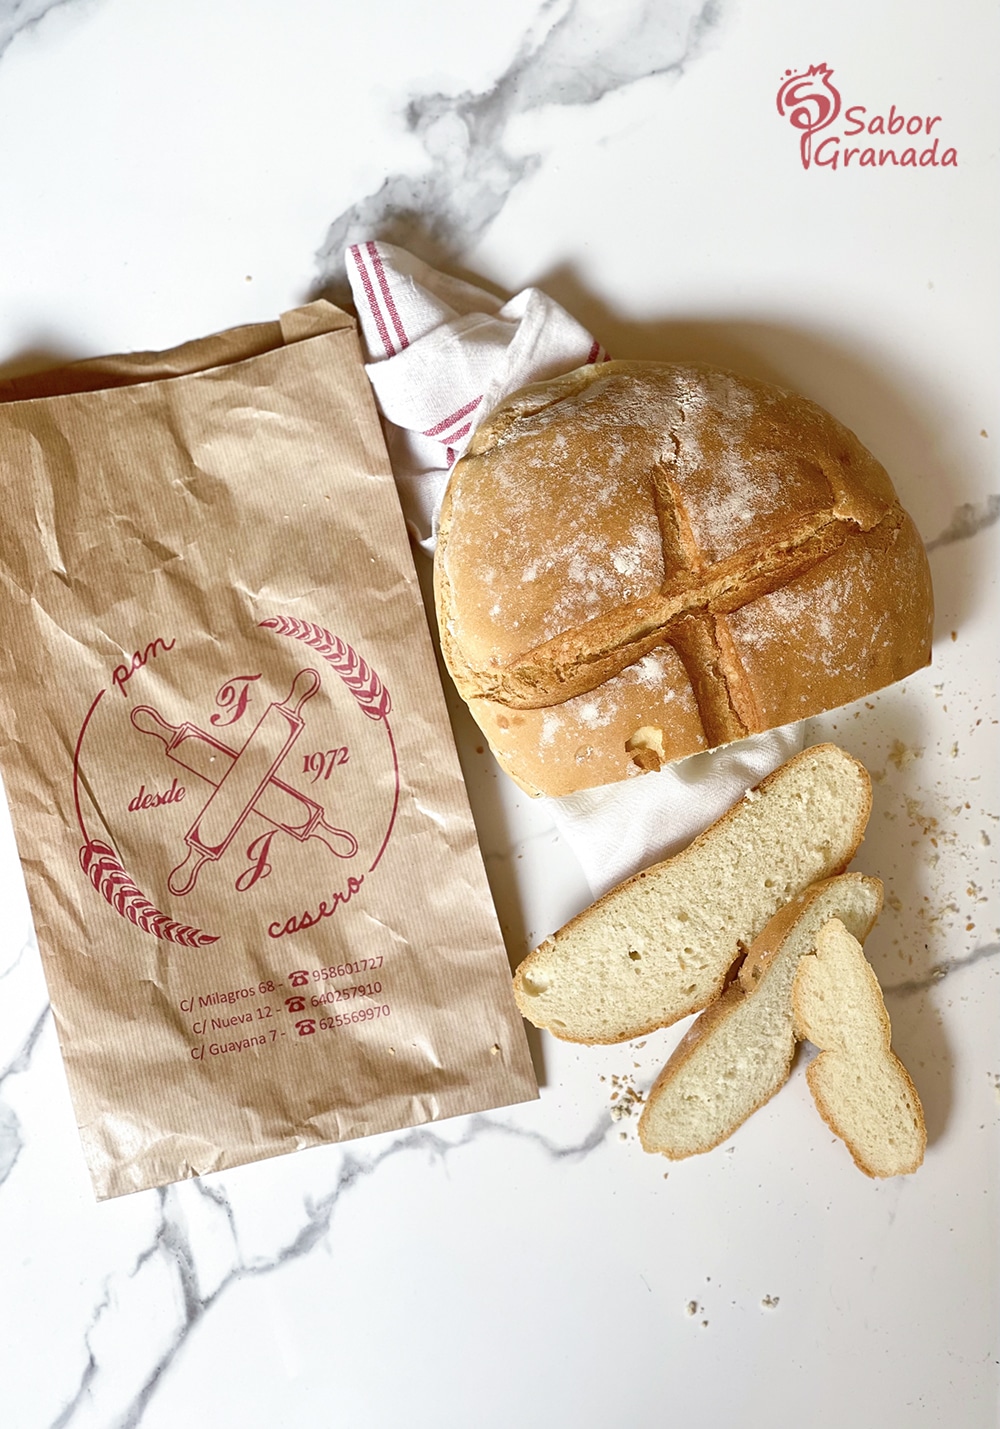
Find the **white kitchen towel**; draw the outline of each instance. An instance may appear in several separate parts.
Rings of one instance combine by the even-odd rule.
[[[428,552],[433,552],[441,503],[452,466],[463,453],[476,426],[509,392],[608,357],[602,346],[557,303],[537,288],[528,288],[506,302],[483,289],[439,272],[399,247],[372,241],[350,246],[345,257],[367,360],[366,369],[385,423],[387,443],[404,513],[413,538]],[[801,724],[755,737],[618,784],[546,802],[558,828],[575,853],[596,897],[630,874],[685,845],[752,786],[802,746]]]
[[[484,290],[434,270],[404,250],[385,243],[368,242],[349,247],[345,257],[367,357],[367,369],[381,412],[388,422],[387,442],[405,516],[412,535],[425,550],[434,550],[438,515],[452,465],[464,452],[477,423],[508,394],[529,383],[550,378],[590,362],[606,360],[606,351],[559,305],[537,288],[528,288],[506,303]]]
[[[714,751],[696,754],[654,773],[644,774],[617,784],[546,800],[558,828],[576,855],[595,897],[649,864],[679,851],[734,804],[745,792],[802,748],[804,725],[800,723],[767,732]]]

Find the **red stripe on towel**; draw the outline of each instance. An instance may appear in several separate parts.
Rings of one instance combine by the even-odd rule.
[[[381,289],[382,295],[400,343],[400,350],[408,346],[409,342],[393,298],[380,255],[374,242],[369,242],[366,246]]]
[[[432,437],[440,435],[462,418],[470,414],[479,404],[482,400],[482,394],[451,414],[430,428],[423,432],[424,436]]]
[[[385,349],[386,356],[390,357],[395,355],[395,349],[379,307],[372,283],[366,268],[358,245],[353,245],[350,251],[354,257],[376,327]]]

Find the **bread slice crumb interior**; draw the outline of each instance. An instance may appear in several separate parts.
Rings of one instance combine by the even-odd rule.
[[[824,743],[801,752],[776,771],[679,854],[627,880],[565,926],[527,957],[514,976],[514,995],[525,1018],[565,1040],[594,1044],[622,1042],[672,1023],[706,1006],[720,993],[732,963],[782,907],[808,886],[847,867],[861,840],[871,809],[871,785],[864,767],[838,747]]]
[[[775,916],[748,954],[747,963],[756,968],[757,977],[735,983],[689,1028],[651,1090],[637,1129],[644,1149],[678,1159],[707,1151],[724,1141],[787,1081],[795,1050],[792,991],[799,960],[813,952],[822,927],[837,916],[859,941],[866,937],[881,910],[882,886],[879,880],[859,874],[845,874],[809,888]]]
[[[888,1177],[911,1173],[921,1165],[926,1145],[926,1130],[920,1101],[909,1075],[891,1049],[891,1027],[878,982],[859,942],[836,917],[820,928],[815,951],[800,960],[794,981],[793,1004],[796,1035],[821,1049],[807,1069],[807,1078],[819,1112],[835,1134],[843,1140],[859,1168],[871,1177]]]

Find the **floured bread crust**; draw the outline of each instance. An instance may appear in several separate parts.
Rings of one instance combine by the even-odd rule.
[[[470,709],[487,738],[499,763],[530,793],[563,794],[632,777],[707,747],[697,703],[681,659],[671,645],[661,645],[593,690],[556,705],[540,709],[515,709],[487,699],[470,699]]]
[[[442,646],[450,671],[501,762],[525,788],[560,794],[627,777],[692,753],[846,703],[909,674],[929,660],[932,614],[930,577],[922,545],[884,470],[850,432],[815,404],[762,383],[698,365],[610,362],[521,390],[487,418],[453,473],[442,512],[434,571]]]

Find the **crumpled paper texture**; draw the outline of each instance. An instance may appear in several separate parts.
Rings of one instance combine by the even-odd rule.
[[[525,1100],[538,1094],[446,715],[404,525],[351,318],[324,302],[164,353],[108,358],[0,385],[0,443],[7,513],[0,537],[0,756],[81,1137],[97,1195],[104,1198],[306,1147]]]

